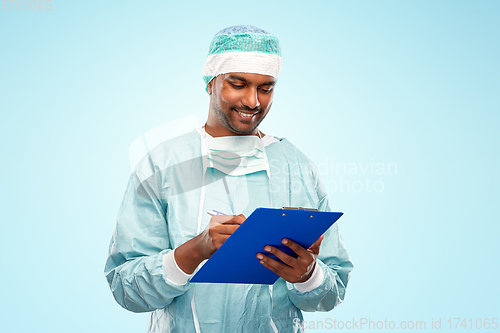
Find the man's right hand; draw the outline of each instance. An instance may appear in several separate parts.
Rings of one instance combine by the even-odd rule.
[[[215,252],[247,218],[242,214],[238,215],[217,215],[212,217],[205,230],[199,235],[179,246],[175,251],[175,260],[178,266],[187,274],[192,274],[194,271],[202,261],[211,257]]]
[[[247,218],[242,214],[238,215],[217,215],[212,217],[207,228],[197,237],[202,237],[205,244],[199,248],[204,254],[205,259],[210,258],[215,252],[232,234],[245,220]]]

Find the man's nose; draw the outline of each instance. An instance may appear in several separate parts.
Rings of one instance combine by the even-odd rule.
[[[248,89],[247,90],[242,100],[242,103],[249,108],[252,109],[256,108],[260,106],[260,103],[258,99],[257,89],[252,87]]]

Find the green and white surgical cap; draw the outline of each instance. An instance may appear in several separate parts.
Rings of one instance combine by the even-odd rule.
[[[279,45],[279,41],[277,37],[257,27],[246,25],[239,25],[230,27],[222,30],[215,35],[211,42],[207,59],[202,73],[208,93],[208,83],[215,77],[220,74],[224,74],[234,72],[253,73],[272,76],[277,79],[281,70],[282,62],[281,49]]]

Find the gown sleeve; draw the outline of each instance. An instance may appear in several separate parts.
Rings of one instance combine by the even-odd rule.
[[[163,255],[172,251],[167,228],[166,213],[167,205],[165,200],[161,200],[161,183],[159,173],[141,182],[138,175],[134,173],[130,178],[117,218],[115,229],[110,243],[109,250],[104,272],[115,300],[124,308],[134,312],[147,312],[166,307],[172,302],[174,298],[186,292],[189,288],[189,282],[183,285],[177,285],[168,280],[163,265]]]
[[[336,222],[325,234],[325,236],[320,247],[320,252],[317,259],[317,265],[320,265],[323,270],[324,276],[323,282],[316,288],[307,292],[302,293],[296,289],[293,283],[286,282],[288,295],[293,304],[303,311],[330,311],[344,300],[346,289],[351,272],[353,268],[353,264],[348,254]],[[317,170],[314,167],[311,171],[314,188],[319,198],[318,211],[331,211],[329,205],[326,192],[322,184]]]

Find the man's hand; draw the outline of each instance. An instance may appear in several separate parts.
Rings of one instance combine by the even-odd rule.
[[[298,283],[307,281],[312,274],[315,267],[317,257],[319,253],[320,246],[324,236],[323,234],[319,239],[306,250],[298,244],[288,239],[283,239],[282,243],[287,246],[299,256],[295,258],[274,247],[268,245],[264,247],[264,250],[273,254],[281,260],[282,262],[271,258],[262,253],[256,255],[262,265],[268,268],[287,281],[291,283]]]
[[[247,218],[242,214],[238,215],[217,215],[212,217],[206,229],[197,236],[178,247],[175,251],[175,260],[180,269],[187,274],[192,274],[194,271],[203,260],[210,258],[213,254],[245,220]]]
[[[199,251],[204,259],[209,259],[215,252],[232,234],[245,220],[247,218],[242,214],[237,215],[217,215],[212,217],[208,226],[198,237],[200,238]]]

